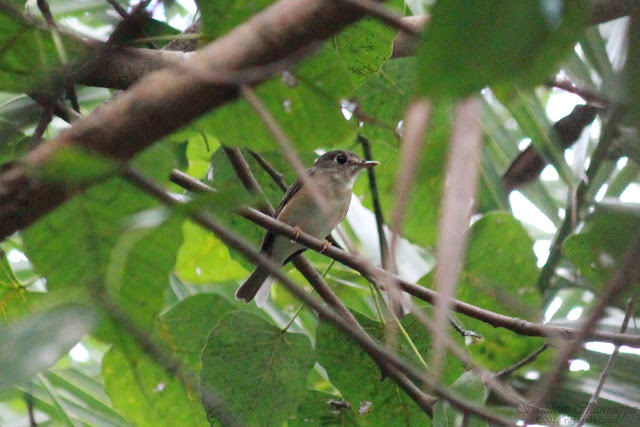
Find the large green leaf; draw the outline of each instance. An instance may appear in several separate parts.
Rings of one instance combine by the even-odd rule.
[[[39,376],[27,386],[20,389],[22,393],[28,394],[33,400],[35,410],[46,414],[54,424],[67,425],[80,423],[95,426],[105,427],[112,426],[129,426],[123,417],[112,408],[100,382],[83,371],[84,366],[79,368],[67,368],[63,369],[53,368]]]
[[[228,248],[211,233],[190,222],[185,222],[183,226],[184,240],[177,255],[175,270],[176,274],[184,281],[192,283],[214,283],[240,279],[247,276],[247,272],[244,268],[231,258]]]
[[[270,4],[275,0],[225,0],[219,1],[197,0],[197,4],[203,20],[203,32],[207,38],[214,39],[224,34],[236,26],[244,22],[252,15],[259,12]]]
[[[432,19],[422,38],[418,51],[420,76],[419,88],[422,93],[432,97],[466,96],[485,87],[514,82],[526,86],[537,85],[552,72],[556,63],[569,53],[587,22],[589,5],[582,0],[546,1],[516,0],[467,0],[451,2],[437,2],[432,11]]]
[[[280,426],[292,415],[304,397],[307,377],[315,362],[314,355],[309,338],[303,335],[285,332],[260,318],[244,312],[237,312],[226,315],[213,330],[202,357],[202,381],[219,392],[224,402],[250,425],[258,424]]]
[[[0,325],[0,391],[27,381],[36,374],[50,367],[72,348],[93,326],[95,319],[95,313],[87,307],[72,305],[57,308],[47,312],[38,313],[22,319],[15,320],[11,323]]]
[[[85,295],[90,286],[106,286],[114,299],[137,321],[148,327],[153,326],[157,313],[161,310],[163,302],[163,290],[168,286],[168,276],[175,263],[175,255],[181,239],[180,226],[181,220],[173,217],[163,222],[163,212],[158,210],[141,213],[145,210],[157,207],[157,202],[119,177],[95,186],[56,209],[23,233],[26,253],[38,272],[46,278],[48,290],[67,290],[70,298],[74,295]],[[155,176],[165,176],[173,163],[161,146],[145,153],[136,163],[146,170],[153,170]]]
[[[62,78],[62,67],[80,55],[84,49],[79,42],[63,34],[42,29],[27,21],[22,16],[19,10],[5,4],[0,6],[0,62],[0,90],[14,92],[28,92],[42,87],[51,86]]]
[[[256,88],[256,92],[289,138],[300,152],[310,151],[317,148],[331,148],[340,144],[353,133],[352,127],[344,118],[340,109],[341,100],[349,95],[353,89],[353,84],[350,80],[349,75],[336,51],[328,46],[324,46],[320,51],[301,63],[286,75],[272,79]],[[250,105],[244,99],[239,99],[218,109],[197,122],[197,126],[214,136],[224,144],[232,146],[244,146],[263,151],[272,151],[279,145]]]
[[[370,75],[377,72],[385,61],[390,58],[394,39],[398,33],[396,29],[392,28],[375,18],[365,17],[342,31],[334,37],[334,44],[335,48],[344,62],[351,75],[354,82],[359,84]],[[397,12],[402,16],[404,7],[404,1],[400,0],[386,2],[385,7]]]
[[[478,405],[484,405],[489,391],[480,378],[472,371],[467,371],[455,381],[450,390],[467,400]],[[456,411],[446,401],[440,400],[435,404],[433,417],[434,423],[434,427],[444,427],[458,425],[462,422],[463,414]],[[476,427],[488,427],[489,424],[485,421],[477,418],[472,418],[464,424]]]
[[[130,421],[137,425],[174,426],[178,425],[201,426],[207,425],[206,417],[202,406],[194,402],[190,393],[176,377],[168,375],[165,369],[153,361],[150,357],[143,353],[136,347],[124,344],[112,347],[105,355],[102,362],[102,373],[107,393],[114,407]]]
[[[347,402],[349,409],[345,409],[348,419],[355,419],[357,425],[386,426],[413,425],[430,425],[430,420],[422,410],[391,380],[382,380],[380,371],[375,362],[348,337],[328,322],[321,322],[316,333],[318,361],[326,370],[330,380]],[[423,358],[428,358],[427,353],[431,341],[425,327],[412,316],[408,316],[402,319],[402,324]],[[371,336],[381,340],[385,331],[383,325],[355,314],[358,321]],[[462,373],[460,364],[452,359],[447,359],[447,367],[445,373],[445,381],[450,382]],[[418,359],[403,338],[397,338],[401,341],[400,354],[418,366]]]
[[[578,233],[568,238],[563,245],[563,251],[576,268],[578,274],[585,278],[593,287],[596,292],[601,291],[620,265],[622,259],[640,229],[640,216],[636,214],[620,212],[611,212],[606,214],[598,215],[586,223],[583,229]],[[629,289],[637,296],[637,286]]]

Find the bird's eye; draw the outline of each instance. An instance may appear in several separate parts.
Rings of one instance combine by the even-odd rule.
[[[347,159],[345,155],[341,154],[336,157],[336,159],[335,159],[338,164],[345,164],[347,161]]]

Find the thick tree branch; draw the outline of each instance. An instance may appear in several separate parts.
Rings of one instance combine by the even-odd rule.
[[[191,56],[178,69],[170,68],[152,73],[112,101],[95,110],[91,115],[79,120],[69,129],[43,144],[0,174],[0,240],[26,227],[70,197],[68,189],[38,179],[34,172],[59,152],[70,147],[84,149],[125,162],[160,138],[183,126],[204,113],[225,103],[237,96],[238,91],[236,86],[211,81],[203,77],[218,70],[225,72],[254,68],[285,58],[336,33],[361,17],[360,13],[342,3],[331,0],[281,0]]]
[[[92,60],[86,63],[76,76],[78,83],[90,86],[105,87],[115,89],[124,89],[134,84],[140,79],[151,72],[182,63],[190,56],[173,47],[169,50],[137,49],[113,46],[105,47],[104,45],[91,43],[87,47],[94,52]],[[416,35],[429,21],[429,16],[411,16],[402,18],[401,26],[409,31],[399,31],[398,35],[394,41],[392,58],[412,56],[418,39]],[[633,2],[629,0],[591,0],[591,14],[590,23],[594,25],[609,21],[629,14]],[[180,46],[192,42],[176,41]]]

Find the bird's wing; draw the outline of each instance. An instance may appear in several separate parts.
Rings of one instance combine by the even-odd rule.
[[[303,184],[299,177],[287,190],[284,195],[274,215],[276,219],[280,213],[289,200],[301,189]],[[309,176],[313,176],[315,172],[315,168],[313,167],[309,169],[308,168],[307,172]]]
[[[287,190],[284,195],[281,201],[274,214],[274,218],[278,217],[284,207],[293,196],[302,188],[303,184],[299,177]],[[265,253],[270,254],[276,235],[276,234],[269,230],[266,234],[262,243],[261,247],[261,251]],[[311,177],[315,172],[315,168],[313,167],[309,169],[308,168],[307,172]],[[291,259],[292,257],[288,258]]]

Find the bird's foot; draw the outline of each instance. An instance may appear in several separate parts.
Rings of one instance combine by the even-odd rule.
[[[319,252],[319,253],[323,254],[328,248],[332,246],[331,242],[325,240],[321,249]]]
[[[294,242],[298,242],[297,241],[299,237],[302,232],[302,229],[297,225],[296,224],[293,228],[295,233],[293,239]]]

